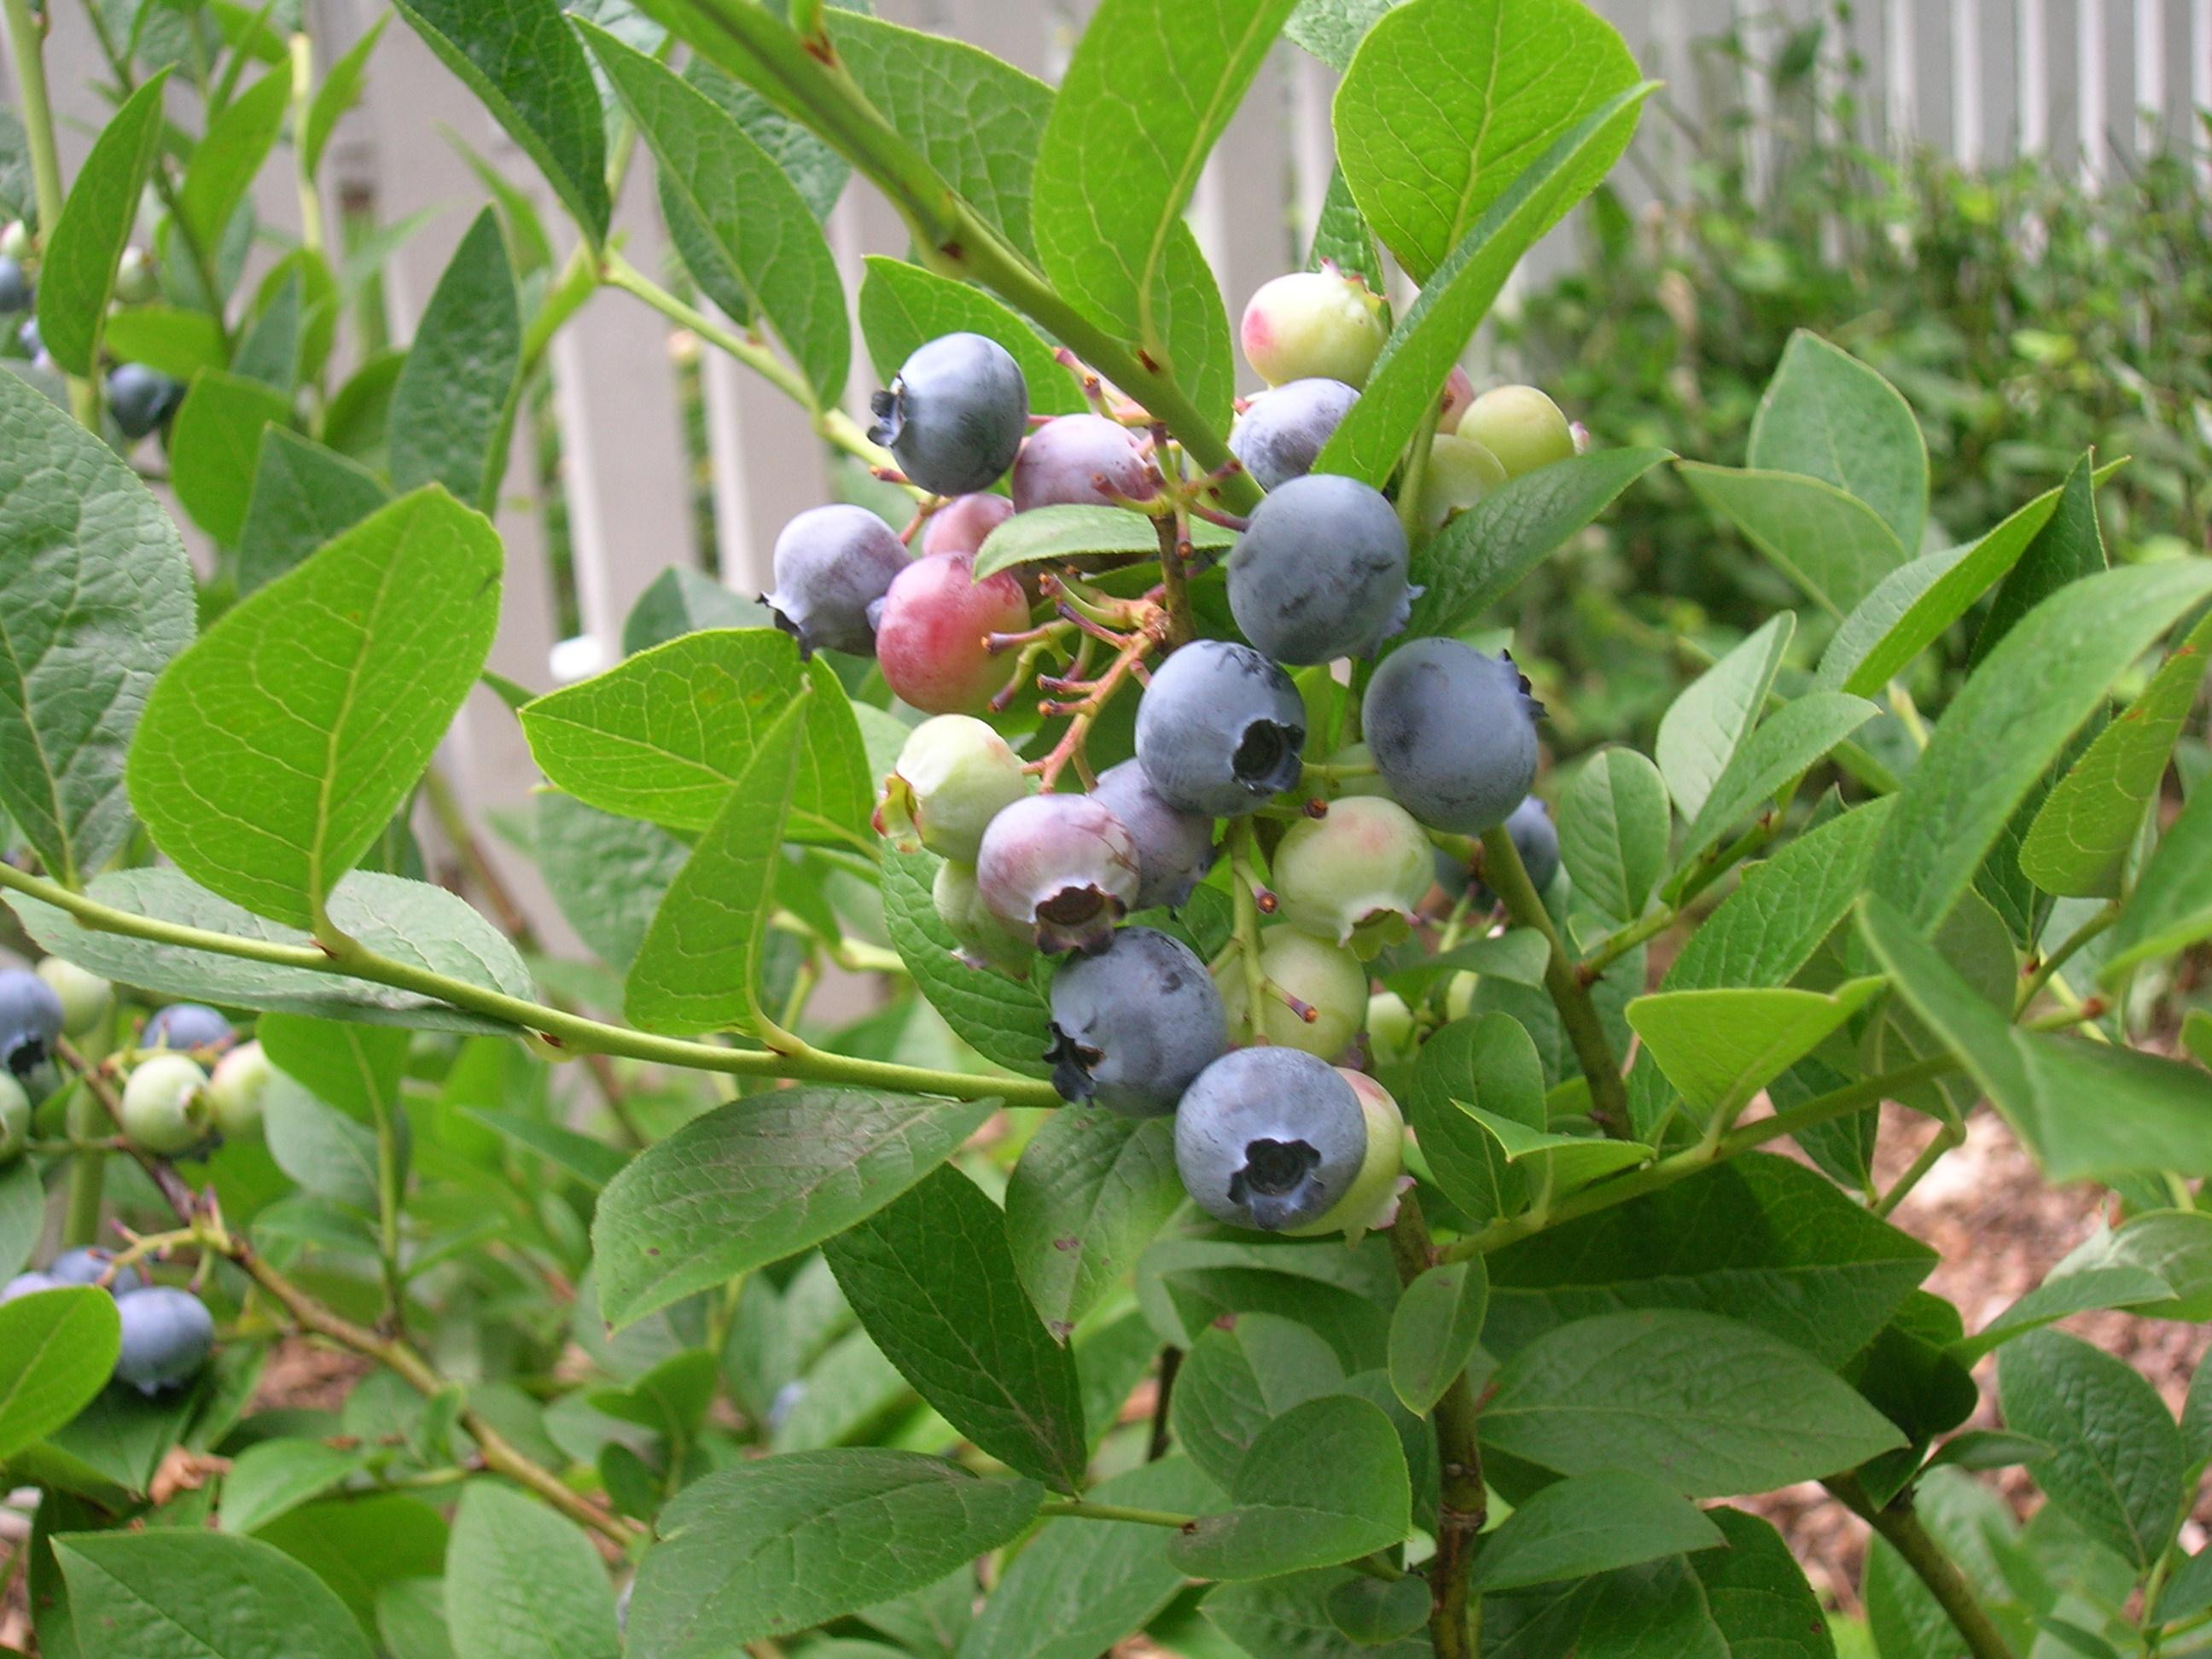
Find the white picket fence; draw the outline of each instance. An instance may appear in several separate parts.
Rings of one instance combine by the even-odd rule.
[[[2041,154],[2053,168],[2094,179],[2212,105],[2212,0],[1862,0],[1840,9],[1830,0],[1594,0],[1621,28],[1681,121],[1658,109],[1645,118],[1646,176],[1666,179],[1681,159],[1672,137],[1732,106],[1760,106],[1765,78],[1697,45],[1738,26],[1761,59],[1787,32],[1818,15],[1847,14],[1830,32],[1824,74],[1861,63],[1881,136],[1933,143],[1970,161]],[[714,569],[735,589],[758,591],[779,526],[825,495],[825,455],[775,392],[711,352],[702,376],[712,484],[712,546],[700,547],[670,331],[661,319],[620,293],[605,292],[560,337],[551,357],[579,638],[563,641],[533,454],[519,447],[499,522],[508,550],[507,599],[493,667],[534,687],[611,659],[632,601],[670,563]],[[542,198],[546,192],[484,112],[405,27],[394,22],[376,53],[366,104],[343,124],[325,167],[326,218],[343,204],[387,224],[427,207],[438,217],[394,258],[385,288],[393,337],[404,340],[483,191],[451,140],[456,134]],[[1328,178],[1331,70],[1285,44],[1266,68],[1204,175],[1190,214],[1231,307],[1298,258]],[[975,41],[1030,71],[1053,79],[1078,31],[1087,0],[878,0],[880,15]],[[447,762],[471,806],[518,804],[537,778],[510,712],[482,693],[453,732]],[[96,87],[106,76],[79,0],[46,0],[56,18],[48,52],[71,176],[106,107]],[[853,291],[866,254],[905,251],[903,228],[857,182],[831,217],[829,237]],[[647,165],[634,167],[616,220],[633,263],[652,270],[666,252]],[[372,23],[380,0],[307,0],[308,21],[326,64]],[[557,946],[566,936],[521,861],[501,860],[524,903]],[[298,223],[291,181],[273,168],[258,205],[280,231]],[[1573,257],[1571,226],[1531,258],[1538,272]],[[868,391],[866,354],[856,337],[852,398],[857,412]]]

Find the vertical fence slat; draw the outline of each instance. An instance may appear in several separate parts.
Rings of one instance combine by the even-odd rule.
[[[1964,166],[1978,166],[1986,153],[1983,94],[1984,88],[1983,42],[1985,35],[1982,0],[1954,0],[1950,20],[1951,139],[1954,155]]]
[[[2017,0],[2017,88],[2019,147],[2024,155],[2043,154],[2050,143],[2050,22],[2046,0]]]

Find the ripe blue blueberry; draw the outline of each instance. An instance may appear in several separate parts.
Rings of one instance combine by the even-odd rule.
[[[122,1341],[114,1372],[116,1380],[135,1388],[149,1397],[189,1382],[204,1367],[214,1346],[214,1319],[204,1304],[188,1291],[171,1286],[155,1285],[118,1299]]]
[[[0,1066],[21,1082],[50,1059],[65,1024],[62,1000],[47,984],[29,969],[0,969]]]
[[[227,1018],[212,1007],[193,1003],[177,1003],[161,1008],[149,1021],[142,1037],[142,1048],[196,1051],[217,1048],[231,1042],[236,1032]]]
[[[1000,810],[1033,792],[1033,781],[1006,740],[984,721],[963,714],[942,714],[924,721],[908,736],[893,771],[884,778],[873,821],[876,829],[906,852],[926,848],[947,859],[971,865],[978,855],[984,830]]]
[[[1094,956],[1077,957],[1058,970],[1049,991],[1054,1042],[1046,1057],[1054,1063],[1054,1083],[1064,1099],[1090,1102],[1127,1116],[1152,1116],[1173,1112],[1187,1087],[1227,1048],[1223,1000],[1201,960],[1180,941],[1150,928],[1129,927],[1116,931],[1106,949]]]
[[[64,1282],[47,1273],[31,1271],[16,1275],[0,1288],[0,1305],[19,1297],[65,1286]]]
[[[1492,658],[1450,639],[1430,638],[1414,641],[1393,653],[1376,670],[1363,701],[1364,732],[1376,766],[1391,794],[1419,821],[1433,829],[1474,836],[1498,825],[1528,793],[1539,760],[1535,722],[1542,710],[1510,658]]]
[[[210,1077],[198,1064],[180,1053],[159,1053],[140,1063],[131,1073],[120,1097],[120,1123],[125,1135],[138,1149],[163,1158],[192,1151],[206,1139],[214,1122],[214,1107],[208,1093]]]
[[[877,515],[858,506],[836,504],[809,509],[792,519],[779,533],[771,557],[775,590],[761,596],[776,626],[797,637],[803,655],[824,647],[866,656],[874,652],[877,620],[890,585],[909,562],[897,535]]]
[[[1249,814],[1297,781],[1305,733],[1305,711],[1294,684],[1277,665],[1250,647],[1202,639],[1176,651],[1157,671],[1139,706],[1135,735],[1136,755],[1155,793],[1171,806],[1213,817]]]
[[[45,1275],[60,1285],[95,1285],[112,1269],[113,1255],[103,1249],[87,1248],[72,1250],[55,1259],[45,1270]],[[108,1288],[117,1297],[127,1297],[143,1289],[147,1282],[137,1267],[126,1267],[114,1271],[114,1279]]]
[[[1267,928],[1261,935],[1260,963],[1263,981],[1260,1036],[1271,1044],[1299,1049],[1332,1061],[1350,1046],[1360,1030],[1368,1009],[1368,973],[1352,951],[1285,925]],[[1248,980],[1241,953],[1233,950],[1222,962],[1217,978],[1232,1030],[1247,1030]]]
[[[0,1070],[0,1168],[13,1163],[27,1150],[32,1126],[32,1107],[28,1095],[12,1074]]]
[[[14,258],[0,257],[0,314],[30,311],[33,302],[33,289],[28,275],[21,263]]]
[[[1347,1080],[1317,1056],[1284,1047],[1258,1047],[1233,1051],[1205,1069],[1182,1097],[1176,1117],[1176,1159],[1185,1188],[1199,1207],[1221,1222],[1268,1231],[1286,1231],[1317,1222],[1349,1193],[1366,1161],[1369,1131],[1359,1098]]]
[[[1060,416],[1045,423],[1029,436],[1014,464],[1011,485],[1013,504],[1018,512],[1050,505],[1116,505],[1125,500],[1149,500],[1159,487],[1144,439],[1129,428],[1104,416],[1087,413]]]
[[[186,389],[183,383],[140,364],[125,363],[110,371],[106,380],[106,398],[110,411],[125,437],[134,441],[145,437],[167,422],[183,403]]]
[[[1054,952],[1103,950],[1139,891],[1139,866],[1131,833],[1103,805],[1085,796],[1058,793],[1028,797],[1002,810],[985,831],[975,869],[978,889],[988,907],[1011,927],[1028,928],[1037,949]]]
[[[45,355],[42,340],[34,318],[22,323],[16,334],[17,344],[23,355],[35,362],[43,359]]]
[[[1167,803],[1152,787],[1140,763],[1133,758],[1117,764],[1099,775],[1091,798],[1105,805],[1128,831],[1136,846],[1140,873],[1133,908],[1181,906],[1213,864],[1213,820],[1201,814],[1182,811]]]
[[[949,859],[939,865],[932,885],[933,907],[957,945],[959,959],[973,969],[996,968],[1018,978],[1027,978],[1036,951],[1030,927],[1012,925],[997,915],[983,900],[972,866]]]
[[[872,441],[890,449],[910,482],[937,495],[957,495],[987,489],[1013,465],[1027,427],[1029,403],[1026,386],[1018,363],[1002,346],[981,335],[959,331],[939,337],[917,349],[906,361],[887,390],[876,394],[872,405],[878,420],[869,433]]]
[[[1357,390],[1341,381],[1319,377],[1290,381],[1255,396],[1228,439],[1230,449],[1263,490],[1272,491],[1292,479],[1310,473],[1315,460],[1358,396]]]
[[[1241,630],[1260,650],[1280,662],[1310,665],[1348,655],[1365,655],[1406,625],[1413,595],[1407,581],[1408,548],[1404,529],[1389,501],[1369,485],[1341,476],[1312,474],[1285,483],[1263,500],[1228,558],[1228,589],[1231,609]]]
[[[1353,949],[1364,957],[1405,939],[1433,878],[1432,848],[1423,829],[1404,808],[1382,795],[1358,795],[1339,799],[1322,818],[1303,817],[1285,830],[1272,861],[1273,885],[1286,922],[1316,939]]]

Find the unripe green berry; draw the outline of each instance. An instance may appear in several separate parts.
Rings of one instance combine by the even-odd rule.
[[[1309,1224],[1284,1230],[1289,1236],[1309,1237],[1341,1231],[1354,1245],[1364,1233],[1387,1228],[1395,1218],[1402,1179],[1404,1120],[1393,1096],[1370,1076],[1341,1066],[1337,1071],[1353,1089],[1367,1125],[1366,1157],[1346,1193],[1324,1215]]]
[[[216,1065],[207,1090],[216,1129],[227,1139],[256,1139],[263,1133],[265,1102],[273,1067],[258,1042],[250,1042],[230,1051]]]
[[[1456,514],[1475,505],[1509,478],[1505,466],[1486,447],[1468,437],[1440,434],[1434,440],[1420,484],[1421,518],[1431,531],[1440,528]]]
[[[0,1167],[11,1164],[22,1155],[28,1143],[32,1123],[32,1105],[26,1091],[12,1074],[0,1068]]]
[[[28,259],[33,252],[33,240],[28,226],[23,220],[9,221],[3,228],[0,228],[0,258],[22,262]]]
[[[1408,936],[1415,912],[1433,882],[1433,859],[1427,836],[1419,823],[1397,803],[1379,796],[1352,796],[1333,802],[1325,817],[1302,819],[1285,832],[1273,858],[1273,884],[1284,920],[1313,937],[1352,948],[1364,959]]]
[[[113,287],[114,298],[127,305],[143,305],[158,297],[159,288],[151,258],[144,249],[133,246],[125,248],[118,264]]]
[[[884,779],[874,822],[878,830],[906,852],[925,848],[947,859],[973,866],[986,828],[1003,808],[1034,792],[1034,782],[1005,739],[982,720],[962,714],[945,714],[925,720],[909,735],[892,773]]]
[[[1028,930],[1012,927],[984,902],[973,867],[948,859],[939,866],[933,884],[933,903],[939,917],[960,948],[961,958],[975,968],[995,967],[1020,979],[1027,977],[1035,959],[1036,949]]]
[[[1260,1036],[1272,1045],[1297,1048],[1329,1060],[1342,1054],[1358,1035],[1367,1008],[1368,975],[1352,952],[1314,938],[1293,927],[1273,927],[1261,934],[1260,963],[1264,982]],[[1241,952],[1231,951],[1215,973],[1231,1033],[1247,1030],[1248,978]]]
[[[1546,393],[1530,386],[1509,386],[1492,389],[1477,398],[1459,423],[1457,436],[1480,443],[1502,464],[1508,477],[1517,477],[1576,454],[1576,438],[1566,416]]]
[[[209,1076],[198,1064],[182,1054],[165,1053],[153,1055],[133,1069],[121,1097],[121,1121],[125,1134],[137,1148],[157,1156],[170,1157],[190,1151],[207,1139],[213,1113],[208,1097]]]
[[[1377,1066],[1388,1066],[1412,1058],[1414,1047],[1415,1024],[1412,1009],[1398,994],[1384,989],[1370,997],[1366,1016],[1366,1029],[1370,1054]]]
[[[1310,377],[1334,380],[1357,388],[1363,386],[1387,338],[1379,298],[1359,278],[1326,270],[1284,275],[1264,283],[1249,301],[1240,323],[1240,342],[1250,366],[1273,386]]]
[[[64,1012],[64,1030],[71,1037],[82,1037],[94,1030],[106,1017],[113,1003],[112,987],[108,981],[58,957],[49,957],[39,963],[36,972],[60,1000]]]

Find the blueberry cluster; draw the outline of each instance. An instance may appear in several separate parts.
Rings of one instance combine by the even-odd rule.
[[[0,1304],[21,1297],[74,1286],[102,1286],[115,1298],[122,1340],[112,1377],[149,1398],[185,1386],[199,1375],[213,1350],[215,1333],[214,1319],[204,1304],[188,1290],[149,1283],[135,1267],[116,1267],[112,1255],[97,1249],[79,1249],[56,1258],[44,1269],[21,1273],[0,1288]]]
[[[1132,1116],[1175,1115],[1180,1171],[1197,1205],[1224,1223],[1276,1232],[1358,1231],[1387,1219],[1400,1185],[1402,1119],[1387,1091],[1356,1066],[1370,1009],[1368,960],[1406,939],[1437,888],[1464,893],[1471,872],[1436,845],[1509,823],[1540,885],[1558,866],[1549,821],[1534,796],[1539,708],[1514,664],[1449,639],[1416,639],[1381,654],[1407,625],[1413,600],[1406,522],[1392,498],[1358,480],[1312,471],[1382,349],[1380,302],[1358,281],[1325,269],[1268,283],[1244,313],[1243,346],[1271,388],[1249,402],[1231,438],[1231,453],[1267,492],[1225,558],[1224,601],[1239,637],[1191,639],[1152,664],[1136,708],[1133,757],[1099,771],[1082,793],[1057,790],[1058,758],[1029,762],[983,715],[1007,700],[1006,648],[1050,632],[1030,625],[1040,592],[1065,621],[1097,635],[1096,617],[1065,602],[1071,584],[973,574],[982,542],[1011,517],[1062,503],[1163,512],[1190,488],[1106,396],[1093,412],[1030,422],[1027,388],[1011,355],[980,335],[949,335],[917,349],[877,402],[872,439],[890,450],[908,483],[927,492],[918,557],[882,520],[855,507],[820,507],[795,519],[778,540],[769,605],[802,646],[873,654],[891,690],[924,713],[883,785],[875,826],[901,848],[937,854],[936,915],[969,964],[1026,976],[1048,958],[1052,1074],[1063,1097]],[[1481,394],[1455,370],[1443,392],[1420,514],[1433,529],[1510,477],[1572,454],[1578,440],[1562,413],[1533,387]],[[1182,905],[1213,867],[1221,820],[1255,819],[1267,858],[1271,922],[1209,966],[1176,933],[1129,917]],[[1335,799],[1302,806],[1308,707],[1287,669],[1378,657],[1360,706],[1366,741],[1325,768]],[[1127,637],[1140,659],[1163,641],[1140,614]]]
[[[109,369],[105,382],[106,408],[125,440],[136,442],[165,425],[181,405],[187,389],[182,382],[140,363],[119,363]],[[37,295],[33,270],[36,246],[29,227],[19,219],[0,228],[0,316],[22,315],[15,337],[23,356],[51,368],[33,313]],[[143,249],[131,246],[121,256],[112,285],[114,300],[125,305],[140,305],[158,297],[159,287],[153,264]]]

